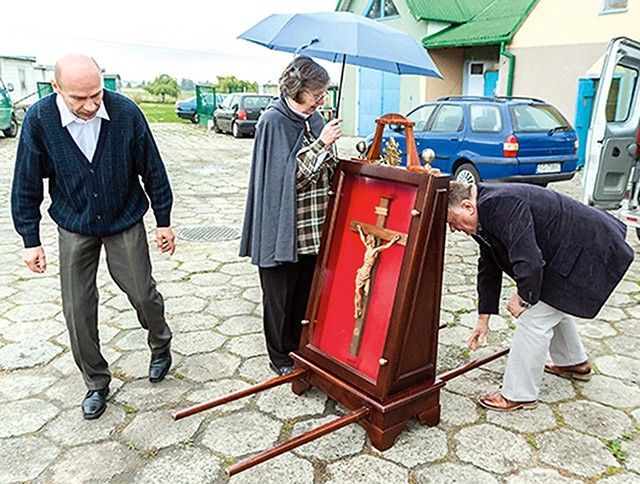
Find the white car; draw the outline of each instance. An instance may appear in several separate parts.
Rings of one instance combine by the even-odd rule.
[[[640,115],[640,43],[631,39],[620,37],[612,40],[607,52],[594,102],[591,126],[588,134],[582,192],[582,201],[587,204],[607,209],[618,209],[618,217],[630,227],[634,227],[640,240],[640,141],[639,137]]]

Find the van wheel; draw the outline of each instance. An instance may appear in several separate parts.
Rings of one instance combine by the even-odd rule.
[[[8,128],[4,130],[3,131],[4,136],[10,138],[14,138],[17,136],[18,130],[18,125],[17,120],[13,116],[9,128]]]
[[[242,134],[240,131],[238,126],[237,123],[233,123],[232,126],[232,133],[235,138],[242,138],[243,135]]]
[[[464,163],[455,170],[453,178],[456,181],[465,183],[470,184],[475,184],[481,181],[480,175],[474,165],[470,163]]]

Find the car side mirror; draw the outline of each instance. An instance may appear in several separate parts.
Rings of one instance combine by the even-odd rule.
[[[404,131],[405,127],[401,125],[396,125],[392,127],[392,130],[396,132],[400,132]]]
[[[10,92],[14,90],[14,87],[12,83],[8,83],[6,86],[7,91]]]

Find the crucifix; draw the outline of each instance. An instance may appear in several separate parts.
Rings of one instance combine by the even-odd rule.
[[[356,357],[360,350],[371,285],[375,277],[375,263],[380,253],[395,244],[406,245],[407,234],[386,229],[385,225],[389,210],[390,198],[381,197],[379,206],[375,207],[377,218],[375,225],[359,222],[354,220],[350,222],[350,230],[359,233],[361,239],[366,248],[364,256],[364,264],[357,270],[355,284],[354,311],[355,323],[349,353]]]

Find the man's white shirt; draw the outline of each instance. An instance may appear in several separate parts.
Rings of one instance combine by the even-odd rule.
[[[56,94],[56,102],[60,115],[62,127],[67,128],[73,139],[79,148],[91,163],[96,149],[100,131],[102,119],[110,120],[104,104],[104,102],[102,102],[95,116],[88,120],[84,120],[74,115],[65,103],[61,95]]]

